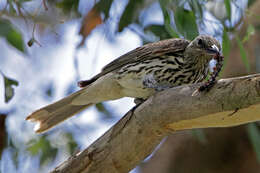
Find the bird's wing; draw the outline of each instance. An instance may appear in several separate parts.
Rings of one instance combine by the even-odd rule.
[[[174,53],[182,51],[184,51],[187,46],[190,42],[190,41],[184,39],[174,38],[172,39],[164,40],[153,43],[150,43],[143,46],[137,48],[121,56],[108,64],[104,67],[103,68],[101,72],[89,80],[85,81],[84,81],[86,86],[87,85],[93,82],[99,78],[100,77],[110,72],[119,70],[119,69],[127,64],[133,63],[146,60],[151,58],[154,57],[163,55],[169,53]]]

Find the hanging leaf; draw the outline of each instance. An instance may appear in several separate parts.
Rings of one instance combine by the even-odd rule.
[[[3,75],[4,79],[5,93],[5,102],[7,103],[13,98],[14,94],[14,90],[13,86],[18,86],[18,82],[15,80],[7,77]]]
[[[70,133],[65,133],[65,137],[67,138],[67,148],[71,156],[74,152],[75,152],[78,147],[78,145],[75,140],[72,134]]]
[[[250,71],[250,66],[246,51],[241,40],[240,40],[238,36],[236,36],[236,40],[239,47],[240,53],[241,58],[248,72]]]
[[[228,34],[226,30],[224,28],[222,40],[222,44],[223,54],[225,58],[225,61],[228,57],[230,52],[231,46],[230,40]]]
[[[189,0],[191,1],[188,1],[191,7],[193,12],[194,12],[198,15],[199,19],[202,19],[203,18],[203,14],[202,5],[198,2],[200,1]]]
[[[23,52],[25,51],[24,46],[24,42],[22,36],[22,35],[8,20],[4,19],[0,19],[0,36],[4,37],[10,45],[11,45],[20,51]]]
[[[129,1],[121,17],[119,22],[118,29],[119,32],[123,31],[124,28],[127,27],[127,26],[135,21],[135,16],[139,16],[136,13],[139,6],[142,5],[143,1],[144,0],[129,0]]]
[[[11,157],[15,167],[18,168],[19,160],[18,158],[20,153],[21,153],[20,149],[16,146],[14,141],[12,140],[16,140],[11,138],[8,140],[8,148],[9,146],[12,150]]]
[[[190,40],[193,40],[198,34],[198,30],[196,22],[196,18],[193,12],[185,9],[181,7],[177,7],[175,11],[174,12],[174,17],[176,26],[179,32],[186,38]]]
[[[253,25],[251,24],[247,27],[247,30],[246,34],[243,39],[242,41],[243,43],[249,40],[251,36],[255,34],[255,29]]]
[[[175,31],[171,25],[171,20],[170,15],[166,7],[167,6],[167,2],[165,0],[161,0],[159,1],[160,5],[164,18],[164,25],[165,29],[172,38],[179,38],[179,36],[177,32]]]
[[[79,0],[63,0],[61,1],[57,3],[56,2],[56,7],[60,8],[65,14],[70,13],[73,11],[74,12],[77,14],[78,14],[78,10]]]
[[[249,125],[248,123],[247,129],[247,133],[248,131],[249,138],[255,151],[257,158],[259,164],[260,162],[260,134],[259,130],[256,125],[255,123],[250,123]]]
[[[95,6],[95,7],[99,12],[103,12],[105,16],[105,20],[109,17],[109,13],[113,0],[100,0]]]
[[[47,162],[52,161],[55,159],[58,151],[58,149],[51,146],[50,142],[45,136],[41,136],[38,140],[33,140],[29,142],[30,147],[27,148],[27,149],[31,154],[31,155],[35,156],[36,155],[40,155],[40,164],[42,165]]]
[[[22,37],[22,35],[20,33],[13,29],[14,30],[10,30],[6,36],[7,41],[13,46],[19,50],[23,52],[24,52],[24,43]]]
[[[171,36],[167,31],[164,25],[150,25],[146,27],[145,27],[144,31],[146,32],[150,31],[148,32],[151,32],[156,36],[160,38],[160,40],[167,39],[167,38],[171,38]]]
[[[249,7],[253,4],[254,4],[256,0],[248,0],[248,7]]]
[[[99,103],[95,104],[96,109],[100,112],[104,113],[105,116],[106,114],[106,118],[111,118],[112,116],[112,115],[109,111],[104,105],[103,103]]]
[[[231,1],[229,0],[224,0],[225,7],[227,12],[227,15],[230,22],[231,20]]]

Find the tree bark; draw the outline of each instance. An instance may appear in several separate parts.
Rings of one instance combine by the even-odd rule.
[[[255,74],[238,78],[222,79],[207,93],[203,92],[196,96],[191,96],[199,84],[178,87],[159,92],[152,96],[146,101],[139,106],[132,109],[117,123],[109,130],[86,149],[70,158],[52,171],[52,173],[77,173],[81,172],[88,173],[92,172],[121,173],[128,172],[132,169],[151,153],[164,137],[168,135],[172,132],[189,129],[216,127],[228,127],[255,121],[260,120],[260,74]]]

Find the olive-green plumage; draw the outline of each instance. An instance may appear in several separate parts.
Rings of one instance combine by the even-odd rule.
[[[42,108],[28,116],[27,119],[38,123],[36,132],[41,132],[45,131],[77,113],[85,109],[89,106],[107,100],[113,100],[125,97],[131,97],[145,99],[156,92],[156,91],[184,84],[195,83],[202,81],[208,75],[208,63],[216,53],[220,51],[220,45],[218,41],[212,37],[203,35],[196,37],[192,42],[184,39],[170,39],[144,45],[144,46],[137,48],[121,56],[104,67],[101,72],[89,80],[79,82],[82,88],[82,89],[52,104]]]

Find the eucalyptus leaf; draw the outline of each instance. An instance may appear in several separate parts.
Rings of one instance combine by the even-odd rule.
[[[228,18],[231,22],[231,1],[229,0],[224,0],[226,10],[227,12]]]
[[[160,40],[166,39],[171,37],[171,36],[167,31],[164,25],[150,25],[146,27],[145,27],[144,31],[147,31],[145,32],[149,31],[151,32],[156,36],[160,38]]]
[[[7,103],[13,98],[14,94],[14,86],[18,86],[19,83],[15,80],[7,77],[4,75],[3,74],[4,79],[5,93],[5,102]]]
[[[256,0],[248,0],[248,7],[249,7],[254,4]]]
[[[177,32],[175,31],[171,25],[171,21],[170,14],[166,7],[167,5],[166,1],[164,0],[160,0],[159,3],[160,3],[160,7],[161,7],[164,18],[164,25],[165,29],[172,38],[179,38],[179,36]]]
[[[101,0],[95,5],[97,9],[99,12],[103,12],[105,16],[105,20],[106,19],[109,17],[109,13],[113,0]]]
[[[77,15],[78,11],[79,0],[63,0],[61,1],[60,1],[56,3],[56,7],[60,8],[64,13],[71,13],[73,10]]]
[[[40,155],[40,164],[42,165],[50,161],[52,161],[56,158],[58,150],[58,149],[51,146],[50,141],[45,137],[47,136],[41,136],[38,140],[34,140],[30,141],[29,145],[30,145],[27,149],[31,154],[33,156]]]
[[[78,145],[75,140],[72,134],[70,133],[66,133],[65,135],[68,141],[67,144],[67,148],[71,156],[74,152],[75,152],[78,147]]]
[[[247,31],[247,32],[242,41],[243,43],[249,40],[251,36],[255,34],[255,29],[253,25],[251,23],[249,26],[248,24]]]
[[[203,17],[203,13],[202,6],[199,2],[199,1],[190,0],[189,3],[193,11],[197,13],[195,14],[198,14],[198,16],[201,20]]]
[[[112,117],[111,113],[109,111],[104,105],[103,103],[98,103],[96,104],[95,105],[96,109],[100,112],[104,113],[107,117]]]
[[[137,16],[136,12],[138,11],[136,10],[143,2],[143,0],[129,0],[129,1],[121,17],[119,22],[118,29],[119,32],[124,31],[122,30],[130,24],[134,22],[135,22],[135,16]]]
[[[194,11],[187,10],[181,7],[177,7],[175,11],[174,12],[174,17],[176,26],[179,32],[186,38],[190,40],[192,40],[199,34],[198,31],[196,20],[196,18],[193,12]]]
[[[23,40],[22,35],[8,20],[4,19],[0,19],[0,36],[4,37],[10,45],[11,45],[20,51],[23,52],[25,51],[24,41]]]
[[[249,137],[250,140],[255,151],[258,162],[259,164],[260,162],[260,134],[259,130],[256,125],[255,123],[250,123],[249,125],[248,123],[247,129]]]
[[[248,72],[250,71],[250,66],[246,51],[241,40],[240,40],[238,36],[236,36],[236,40],[239,47],[241,58]]]
[[[226,30],[224,28],[222,40],[222,44],[223,54],[225,58],[225,61],[228,57],[230,52],[231,46],[230,40],[228,34]]]

